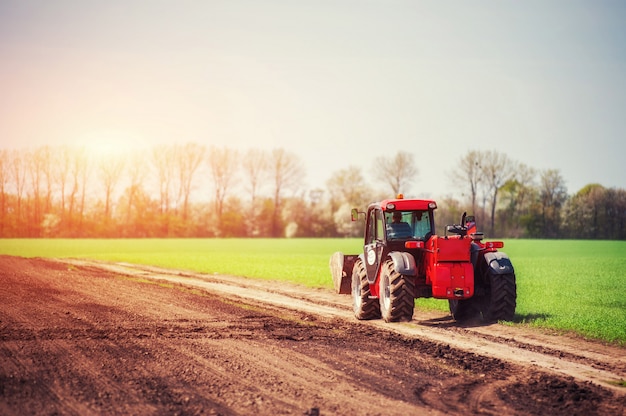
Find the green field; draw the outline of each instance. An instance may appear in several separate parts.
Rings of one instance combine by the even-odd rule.
[[[516,273],[518,288],[518,301],[515,323],[561,331],[572,331],[587,337],[603,340],[626,346],[626,298],[622,292],[626,287],[626,241],[523,240],[506,240],[504,250],[512,259]],[[362,249],[362,239],[128,239],[124,240],[20,239],[0,239],[0,254],[28,257],[76,257],[154,265],[171,268],[295,282],[314,287],[332,288],[328,262],[332,252],[357,253]],[[447,310],[447,301],[420,298],[417,302],[418,307]]]

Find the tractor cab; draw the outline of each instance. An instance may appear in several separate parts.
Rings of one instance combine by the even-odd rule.
[[[366,213],[364,252],[368,280],[373,283],[379,274],[381,262],[392,252],[404,252],[409,253],[416,259],[419,255],[419,249],[423,248],[426,241],[433,235],[434,227],[434,217],[433,212],[436,207],[436,202],[428,200],[405,200],[400,196],[396,199],[392,199],[370,204]],[[353,210],[353,218],[357,215]]]

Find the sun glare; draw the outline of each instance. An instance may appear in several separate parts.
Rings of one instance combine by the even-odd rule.
[[[116,131],[99,131],[87,133],[83,135],[76,140],[76,144],[85,148],[87,152],[95,156],[116,156],[129,154],[139,149],[143,144],[140,138],[129,133]]]

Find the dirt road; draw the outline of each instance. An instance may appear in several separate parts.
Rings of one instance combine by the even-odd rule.
[[[448,414],[521,415],[626,415],[626,349],[502,325],[460,327],[444,314],[426,314],[417,310],[412,323],[388,324],[379,321],[357,322],[351,315],[350,298],[326,291],[226,276],[215,276],[128,265],[96,263],[91,261],[26,259],[0,256],[0,415],[61,414],[350,415]]]

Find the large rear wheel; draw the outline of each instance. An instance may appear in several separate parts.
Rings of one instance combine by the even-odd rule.
[[[489,284],[489,289],[482,303],[482,312],[484,320],[490,322],[501,320],[506,321],[511,321],[514,319],[516,304],[516,282],[514,273],[502,274],[496,274],[490,268],[486,271],[485,279]]]
[[[400,274],[394,268],[393,261],[389,259],[383,264],[380,279],[380,311],[383,318],[386,322],[411,321],[414,312],[415,284],[411,277]]]
[[[357,319],[366,320],[381,318],[380,309],[378,299],[372,297],[365,267],[361,259],[360,258],[356,260],[353,268],[351,290],[352,288],[353,306],[354,314]]]

